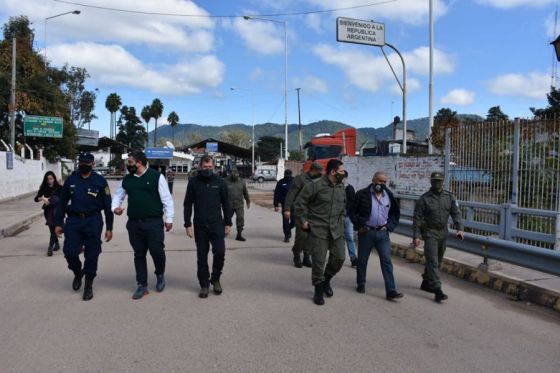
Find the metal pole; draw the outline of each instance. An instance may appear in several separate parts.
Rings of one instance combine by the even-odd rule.
[[[11,91],[11,95],[10,104],[11,108],[10,127],[10,144],[15,152],[15,128],[16,106],[16,37],[12,37],[12,68]]]
[[[284,89],[285,103],[285,154],[285,160],[288,160],[288,153],[289,155],[288,148],[288,97],[287,93],[288,89],[288,52],[287,47],[288,49],[287,40],[287,21],[283,21],[284,28],[285,48],[285,85]]]
[[[433,115],[433,0],[429,0],[429,112],[428,147],[428,153],[433,155],[433,147],[431,139],[433,124],[434,120]]]
[[[254,174],[255,170],[255,110],[254,99],[253,90],[251,89],[250,91],[251,95],[251,99],[252,119],[252,161],[251,165],[252,169],[252,175]]]
[[[403,146],[402,153],[405,154],[407,153],[407,128],[406,105],[407,96],[406,79],[406,67],[404,59],[401,53],[392,45],[388,43],[384,43],[389,47],[397,53],[401,60],[403,67],[403,79],[402,86],[387,56],[382,47],[381,49],[395,77],[401,89],[402,93],[402,104],[403,126]]]
[[[301,115],[300,106],[300,92],[301,88],[296,88],[298,101],[298,130],[299,150],[302,155],[303,155],[302,133]]]
[[[521,122],[519,118],[515,118],[514,123],[514,135],[512,165],[512,186],[511,203],[517,206],[519,197],[518,194],[519,165],[520,155],[520,128]]]
[[[47,68],[47,22],[48,18],[45,18],[44,25],[44,60],[45,68]]]

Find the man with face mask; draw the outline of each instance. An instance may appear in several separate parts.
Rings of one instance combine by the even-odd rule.
[[[340,271],[345,259],[344,220],[346,208],[346,193],[342,181],[345,176],[343,163],[337,159],[331,159],[327,164],[325,176],[305,185],[295,201],[295,210],[298,221],[303,230],[309,233],[306,245],[310,247],[312,258],[312,283],[315,288],[313,300],[316,305],[324,305],[323,294],[330,298],[334,295],[330,283],[331,279]]]
[[[421,237],[424,241],[425,270],[422,276],[423,280],[421,286],[422,290],[435,294],[435,301],[438,303],[449,298],[442,292],[440,279],[438,273],[438,269],[442,263],[446,246],[446,240],[448,233],[448,220],[450,215],[457,229],[457,237],[464,239],[463,222],[460,210],[457,201],[452,193],[443,189],[444,175],[440,172],[433,172],[430,177],[431,187],[429,191],[422,195],[415,205],[413,221],[413,243],[415,247],[419,246]]]
[[[68,268],[75,274],[72,284],[73,291],[78,291],[82,284],[82,279],[85,274],[85,283],[83,295],[83,300],[88,301],[93,298],[92,284],[97,272],[98,257],[101,252],[101,237],[103,226],[103,220],[100,212],[104,210],[106,227],[105,237],[106,243],[112,239],[113,219],[113,214],[111,210],[111,193],[105,178],[93,171],[94,159],[93,155],[89,153],[80,153],[78,160],[78,170],[72,173],[66,180],[61,190],[59,204],[56,212],[55,223],[55,235],[60,236],[63,230],[63,222],[65,239],[63,247],[63,251],[68,264]],[[83,245],[85,259],[83,267],[79,258],[80,250]]]
[[[285,203],[288,192],[293,181],[292,172],[289,168],[284,171],[284,177],[278,181],[275,187],[273,201],[274,211],[278,213],[280,204],[282,212],[286,210]],[[284,242],[288,243],[291,237],[291,231],[294,226],[294,221],[289,215],[285,217],[282,213],[282,222],[284,237]]]
[[[392,193],[386,186],[389,177],[383,172],[379,171],[374,174],[371,184],[367,187],[357,192],[355,202],[354,228],[358,233],[357,293],[365,293],[366,274],[368,261],[372,250],[375,248],[378,252],[382,274],[384,279],[385,291],[387,300],[395,300],[404,296],[398,291],[395,282],[391,257],[391,244],[389,235],[396,227],[400,218],[400,208]]]
[[[239,241],[246,241],[246,239],[241,235],[244,227],[244,201],[247,205],[248,210],[250,207],[250,200],[245,180],[241,179],[238,170],[234,169],[229,176],[224,179],[227,187],[229,204],[231,212],[236,215],[236,221],[237,235],[235,239]]]
[[[148,250],[154,262],[156,279],[156,289],[159,293],[164,290],[166,284],[164,276],[166,261],[164,238],[164,228],[167,233],[172,229],[174,214],[174,203],[165,176],[152,168],[147,168],[147,159],[144,153],[140,151],[133,151],[128,155],[127,166],[128,172],[117,189],[112,205],[112,210],[115,214],[120,216],[125,210],[120,206],[128,194],[128,205],[127,209],[128,221],[126,225],[129,237],[129,241],[134,251],[134,259],[137,287],[131,298],[137,300],[148,294],[148,278],[146,257]]]
[[[224,180],[213,173],[214,163],[212,157],[206,156],[201,159],[198,175],[189,179],[184,202],[184,224],[187,236],[193,239],[193,232],[197,249],[197,276],[201,288],[199,294],[199,298],[207,298],[209,293],[209,285],[212,284],[214,294],[219,295],[223,292],[220,281],[225,257],[225,236],[229,234],[232,226],[231,219],[232,215],[229,206],[227,189]],[[209,272],[208,259],[210,244],[212,245],[213,260],[212,267],[212,273]],[[194,206],[194,219],[191,221]]]

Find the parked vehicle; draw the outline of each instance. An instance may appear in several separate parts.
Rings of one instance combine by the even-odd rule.
[[[261,183],[265,181],[276,181],[277,179],[277,173],[276,166],[259,166],[255,171],[255,172],[252,178],[253,180],[258,182]]]
[[[312,162],[317,161],[322,164],[322,165],[325,170],[327,162],[331,159],[340,159],[342,155],[356,156],[356,137],[357,133],[355,128],[348,128],[343,130],[338,131],[333,135],[327,134],[318,134],[314,137],[304,146],[305,152],[304,172],[309,171]]]

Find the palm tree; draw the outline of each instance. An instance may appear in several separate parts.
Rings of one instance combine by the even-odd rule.
[[[116,137],[116,112],[121,108],[122,102],[120,96],[116,93],[112,93],[107,96],[105,104],[106,109],[111,113],[111,119],[110,136],[112,139]]]
[[[172,142],[175,147],[175,139],[174,134],[175,128],[177,125],[179,121],[179,117],[175,111],[172,111],[168,116],[167,120],[170,125],[171,125],[172,129]]]
[[[152,117],[151,107],[149,105],[145,105],[142,110],[141,112],[141,116],[144,121],[145,121],[146,125],[146,134],[150,133],[149,132],[149,122]],[[147,142],[146,147],[148,144],[149,140],[147,140]]]
[[[151,113],[151,117],[155,119],[154,140],[154,146],[157,146],[157,122],[158,120],[162,115],[164,107],[162,102],[157,98],[153,100],[153,101],[150,108]]]

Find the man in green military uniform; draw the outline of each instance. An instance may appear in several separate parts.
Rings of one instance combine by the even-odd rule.
[[[438,269],[442,263],[446,246],[446,240],[448,233],[448,220],[450,215],[455,225],[457,230],[456,236],[463,240],[464,237],[464,228],[460,210],[457,201],[452,193],[443,189],[444,174],[440,172],[433,172],[430,177],[431,187],[429,191],[422,195],[416,203],[413,220],[413,243],[415,247],[419,247],[421,237],[424,241],[425,269],[423,275],[423,281],[421,285],[421,289],[431,293],[435,293],[435,302],[441,302],[449,297],[442,292],[440,278],[439,280]]]
[[[238,170],[233,170],[229,177],[225,178],[228,194],[228,199],[232,213],[236,215],[236,221],[237,233],[236,240],[241,241],[246,241],[246,239],[241,235],[244,227],[244,201],[246,202],[248,210],[250,207],[250,200],[245,180],[240,178]]]
[[[303,173],[295,177],[288,191],[283,207],[284,209],[283,214],[286,219],[291,219],[295,222],[296,230],[294,244],[292,248],[293,256],[294,267],[301,268],[302,266],[311,267],[310,253],[309,248],[306,244],[308,234],[301,227],[295,214],[294,204],[296,199],[303,188],[307,184],[321,176],[323,168],[319,162],[313,162],[310,167],[310,171],[306,173]],[[303,260],[302,262],[301,255],[303,251]]]
[[[306,184],[298,196],[295,203],[295,209],[298,222],[304,230],[309,232],[306,245],[310,247],[312,258],[312,284],[316,287],[313,300],[316,305],[324,305],[323,293],[328,297],[333,297],[333,291],[330,285],[330,281],[342,268],[345,258],[344,221],[346,202],[346,193],[342,181],[345,176],[343,163],[337,159],[332,159],[327,163],[326,174],[318,180]]]

